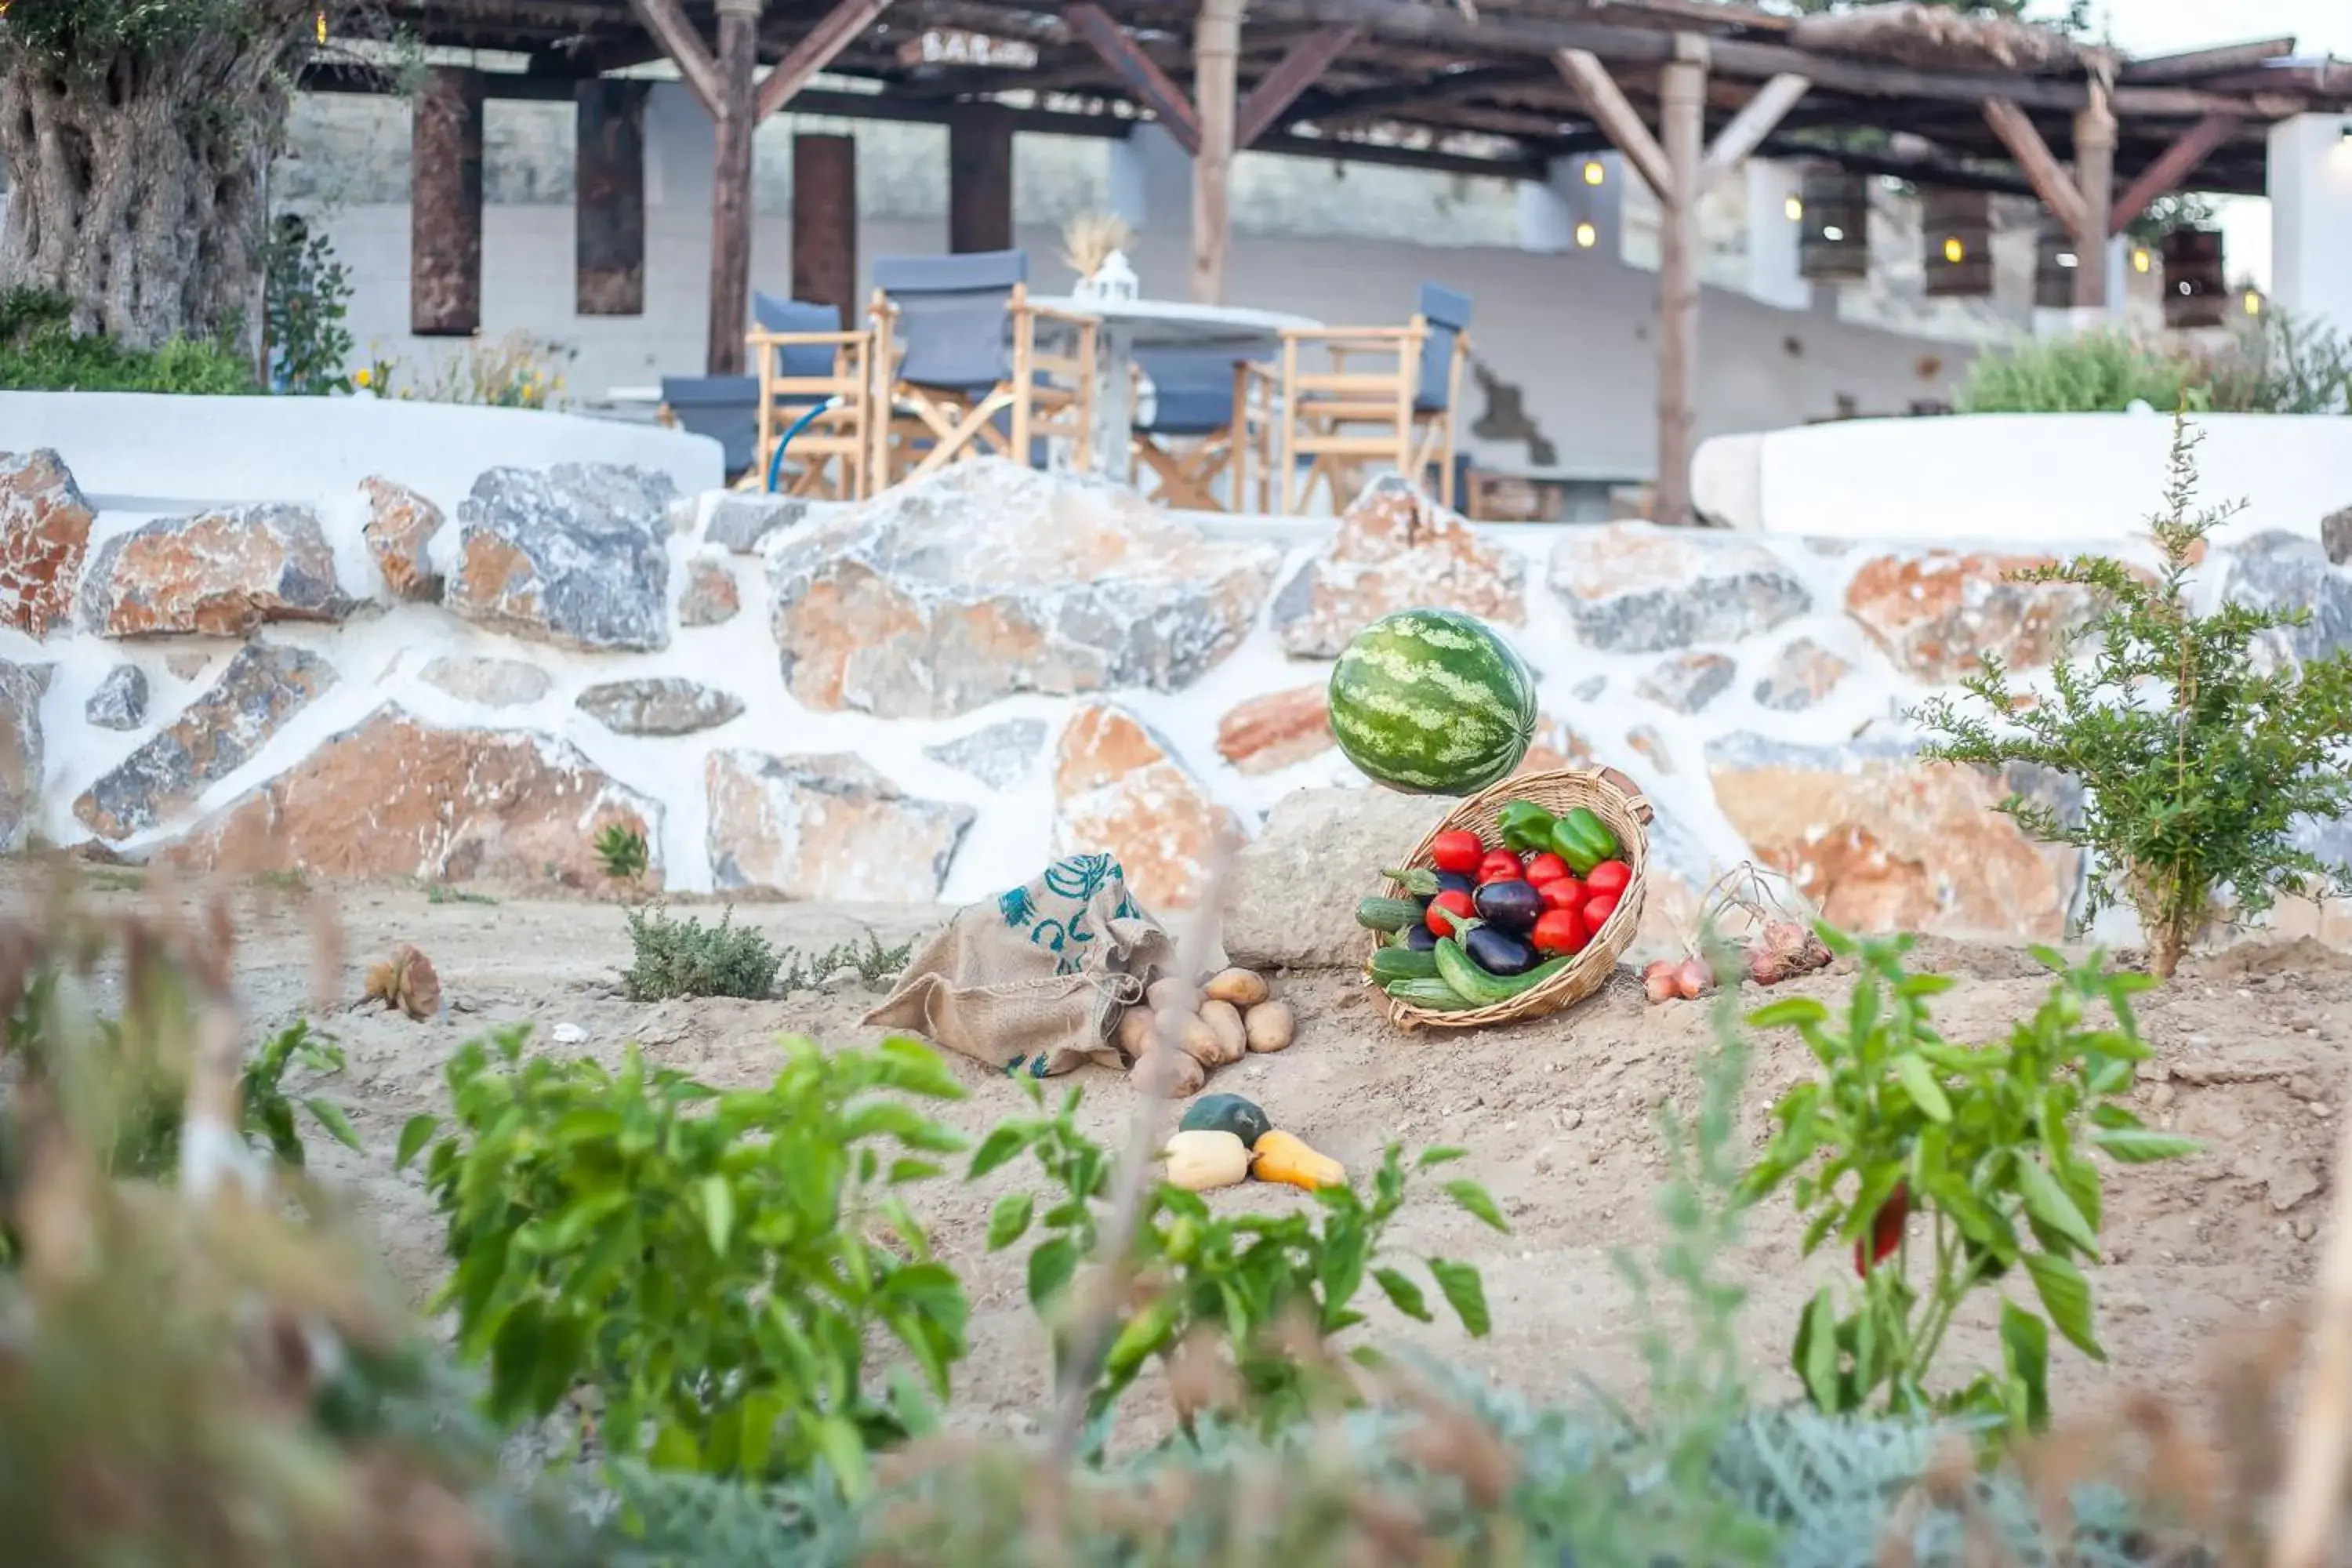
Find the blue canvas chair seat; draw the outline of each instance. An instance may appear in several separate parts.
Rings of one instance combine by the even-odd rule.
[[[1248,389],[1270,348],[1150,348],[1135,353],[1136,369],[1150,381],[1152,392],[1150,416],[1135,424],[1132,449],[1138,484],[1154,479],[1147,493],[1169,507],[1199,510],[1225,510],[1214,489],[1219,480],[1230,477],[1233,506],[1240,507],[1247,483],[1245,458],[1251,449],[1252,402]]]
[[[1097,323],[1095,318],[1038,307],[1027,297],[1025,252],[1012,250],[945,256],[880,258],[874,264],[875,298],[872,310],[879,374],[889,387],[890,417],[880,426],[874,467],[877,483],[920,476],[963,457],[994,454],[1034,461],[1048,439],[1069,440],[1078,467],[1087,465]],[[1063,354],[1040,341],[1040,325],[1064,328],[1076,340],[1073,351]]]
[[[752,466],[759,426],[759,378],[751,375],[735,376],[664,377],[661,381],[661,405],[667,421],[689,432],[716,439],[722,447],[726,473],[735,476]]]
[[[1469,351],[1470,299],[1456,290],[1424,283],[1413,316],[1405,327],[1297,329],[1285,331],[1280,384],[1280,445],[1271,465],[1279,478],[1280,510],[1287,514],[1304,507],[1318,482],[1328,487],[1333,510],[1342,510],[1360,489],[1360,469],[1368,463],[1386,462],[1415,486],[1431,486],[1444,504],[1454,505],[1458,492],[1456,405]],[[1329,361],[1328,371],[1302,362],[1302,355],[1318,352]],[[1305,483],[1294,495],[1302,458],[1306,465]]]

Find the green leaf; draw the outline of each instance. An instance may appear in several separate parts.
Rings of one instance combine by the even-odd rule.
[[[1078,1243],[1066,1236],[1042,1244],[1030,1254],[1027,1268],[1027,1295],[1034,1309],[1042,1312],[1067,1288],[1080,1260]]]
[[[429,1113],[420,1113],[411,1117],[404,1124],[398,1140],[394,1165],[395,1170],[404,1169],[433,1137],[438,1127],[438,1118]]]
[[[699,1182],[700,1205],[707,1237],[713,1252],[722,1259],[727,1256],[734,1225],[734,1192],[725,1177],[712,1174]]]
[[[998,1251],[1018,1240],[1029,1229],[1034,1211],[1034,1195],[1027,1194],[1009,1194],[999,1201],[992,1211],[987,1233],[986,1246],[989,1251]]]
[[[1895,995],[1915,999],[1933,996],[1951,990],[1958,984],[1957,977],[1946,973],[1927,973],[1907,975],[1893,988]]]
[[[815,1422],[814,1434],[817,1449],[840,1483],[844,1494],[854,1500],[862,1496],[867,1488],[868,1473],[864,1442],[855,1425],[841,1415],[826,1415]]]
[[[1893,1066],[1896,1077],[1906,1093],[1916,1106],[1933,1121],[1948,1124],[1952,1119],[1951,1106],[1941,1086],[1937,1082],[1933,1070],[1920,1056],[1913,1052],[1905,1052],[1894,1058]]]
[[[2072,1260],[2055,1254],[2036,1251],[2025,1253],[2022,1259],[2052,1322],[2071,1343],[2095,1360],[2104,1362],[2106,1358],[2095,1337],[2092,1297],[2088,1282]]]
[[[1794,1346],[1793,1365],[1815,1407],[1828,1415],[1842,1414],[1835,1305],[1829,1287],[1822,1287],[1808,1303],[1801,1316]]]
[[[539,1369],[543,1309],[536,1300],[526,1300],[516,1305],[498,1329],[490,1349],[491,1384],[487,1405],[493,1419],[507,1425],[525,1415],[543,1415],[551,1407],[534,1409],[531,1405],[532,1391],[541,1383]]]
[[[2093,1144],[2123,1163],[2143,1163],[2184,1157],[2203,1152],[2203,1145],[2195,1140],[2151,1131],[2114,1128],[2094,1128],[2088,1136]]]
[[[2037,1162],[2021,1157],[2012,1162],[2018,1179],[2018,1187],[2029,1215],[2087,1253],[2096,1255],[2097,1238],[2076,1205],[2053,1175]]]
[[[1768,1004],[1751,1012],[1746,1021],[1749,1027],[1767,1028],[1823,1023],[1828,1017],[1827,1008],[1819,1000],[1809,997],[1786,997]]]
[[[2000,1331],[2005,1366],[2011,1377],[2022,1386],[2026,1396],[2025,1422],[2031,1431],[2045,1431],[2050,1424],[2047,1388],[2048,1348],[2047,1326],[2038,1316],[2003,1299]]]
[[[1496,1231],[1508,1235],[1509,1226],[1491,1196],[1482,1185],[1469,1180],[1456,1180],[1446,1184],[1445,1190],[1458,1206]]]
[[[1010,1162],[1029,1147],[1035,1135],[1035,1123],[1006,1121],[999,1124],[989,1132],[972,1156],[966,1180],[976,1180]]]
[[[1491,1321],[1480,1276],[1474,1265],[1433,1258],[1426,1263],[1445,1299],[1473,1338],[1485,1338],[1491,1330]]]
[[[1411,1279],[1391,1268],[1378,1268],[1372,1270],[1373,1279],[1397,1310],[1414,1321],[1426,1323],[1433,1321],[1423,1293]]]
[[[1415,1166],[1416,1170],[1424,1170],[1465,1157],[1467,1152],[1462,1148],[1448,1146],[1433,1146],[1423,1151],[1416,1160]]]
[[[336,1141],[353,1152],[362,1152],[362,1146],[359,1135],[341,1109],[332,1102],[318,1096],[304,1100],[305,1109]]]

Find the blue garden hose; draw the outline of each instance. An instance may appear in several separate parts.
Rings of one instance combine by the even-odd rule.
[[[838,406],[842,399],[836,396],[826,399],[809,409],[784,430],[772,457],[766,479],[765,488],[768,493],[774,493],[778,489],[785,447],[793,437],[822,415]]]

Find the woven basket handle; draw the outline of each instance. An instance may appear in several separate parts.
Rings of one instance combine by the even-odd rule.
[[[1625,796],[1628,810],[1645,826],[1654,820],[1654,810],[1643,793],[1632,778],[1618,769],[1604,766],[1598,770],[1600,777]]]

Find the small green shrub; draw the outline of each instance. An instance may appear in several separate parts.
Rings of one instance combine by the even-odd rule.
[[[723,996],[761,1000],[772,995],[782,957],[756,929],[732,927],[730,908],[715,926],[706,927],[695,916],[674,917],[659,907],[625,911],[635,958],[623,981],[630,999],[642,1002],[685,996]]]
[[[265,355],[277,390],[298,395],[322,395],[351,391],[353,383],[344,368],[352,352],[353,339],[343,323],[352,289],[347,269],[336,259],[329,236],[311,233],[302,217],[288,213],[276,220],[265,255]]]
[[[838,944],[811,957],[794,949],[785,949],[779,988],[784,994],[814,988],[843,971],[855,971],[870,988],[904,971],[911,953],[911,942],[886,948],[875,932],[867,931],[863,941]]]
[[[2135,1088],[2135,1064],[2152,1054],[2138,1039],[2129,996],[2154,983],[2143,974],[2108,973],[2101,954],[2072,967],[2053,949],[2032,950],[2056,978],[2043,1005],[1998,1046],[1954,1047],[1932,1026],[1928,1000],[1957,983],[1947,974],[1909,973],[1903,962],[1913,938],[1859,941],[1822,925],[1822,940],[1862,966],[1842,1027],[1816,998],[1783,998],[1749,1016],[1755,1027],[1795,1027],[1823,1068],[1821,1079],[1794,1087],[1773,1108],[1780,1130],[1743,1186],[1752,1199],[1789,1187],[1806,1226],[1806,1254],[1832,1240],[1853,1247],[1861,1300],[1842,1313],[1839,1290],[1824,1286],[1801,1314],[1793,1365],[1814,1405],[1832,1415],[1866,1410],[1991,1418],[2021,1434],[2050,1426],[2047,1373],[2052,1328],[2084,1353],[2103,1362],[2084,1264],[2097,1260],[2104,1202],[2094,1151],[2130,1165],[2196,1152],[2194,1142],[2147,1130],[2119,1101]],[[2002,1366],[1957,1387],[1937,1385],[1943,1339],[1963,1304],[1981,1289],[1999,1295]],[[1927,1218],[1926,1244],[1915,1249],[1905,1225],[1912,1214]],[[2030,1287],[2040,1312],[2009,1294],[2011,1285]]]
[[[2029,341],[1975,360],[1954,402],[1961,414],[2124,412],[2137,400],[2155,409],[2187,409],[2194,413],[2352,414],[2352,342],[2325,324],[2275,310],[2245,320],[2221,344],[2209,345],[2179,339],[2146,339],[2120,331],[2094,331],[2072,338]]]
[[[766,1089],[720,1092],[629,1053],[617,1074],[593,1061],[523,1056],[524,1029],[464,1046],[446,1069],[456,1124],[445,1136],[429,1115],[404,1128],[397,1157],[404,1167],[431,1142],[425,1168],[456,1266],[440,1304],[457,1310],[460,1353],[489,1367],[488,1413],[500,1421],[547,1415],[578,1383],[603,1394],[602,1441],[609,1456],[750,1481],[811,1476],[821,1462],[844,1489],[864,1488],[867,1453],[927,1427],[964,1347],[967,1298],[896,1192],[939,1171],[924,1156],[959,1152],[964,1142],[908,1101],[961,1099],[953,1075],[927,1047],[905,1038],[830,1056],[805,1040],[784,1041],[785,1068]],[[880,1386],[868,1367],[869,1347],[886,1338],[913,1361],[920,1381],[898,1372]]]
[[[2157,974],[2168,977],[2227,888],[2243,919],[2271,907],[2279,892],[2302,892],[2347,874],[2294,844],[2300,819],[2335,820],[2352,805],[2352,660],[2340,654],[2303,663],[2272,657],[2273,634],[2308,623],[2309,610],[2263,611],[2230,604],[2199,616],[2189,603],[2190,574],[2211,533],[2236,508],[2194,510],[2197,437],[2176,417],[2165,511],[2150,521],[2165,565],[2153,582],[2119,561],[2094,555],[2013,574],[2018,581],[2072,584],[2095,593],[2100,605],[2051,671],[2051,698],[2028,700],[1994,655],[1962,686],[1983,712],[1963,713],[1949,699],[1931,699],[1914,716],[1934,740],[1924,756],[1993,769],[2024,763],[2077,780],[2088,794],[2079,820],[2063,820],[2050,805],[2012,795],[2000,806],[2034,837],[2088,849],[2095,858],[2084,919],[2124,900],[2137,911]],[[2072,653],[2084,641],[2095,651],[2082,663]]]
[[[593,849],[607,876],[615,879],[634,882],[644,876],[649,866],[649,847],[643,832],[618,823],[609,825],[600,831],[593,842]]]
[[[1087,1404],[1099,1430],[1122,1394],[1154,1363],[1171,1370],[1184,1352],[1212,1342],[1229,1361],[1247,1418],[1270,1430],[1303,1417],[1315,1400],[1339,1392],[1317,1362],[1322,1342],[1365,1321],[1353,1300],[1369,1277],[1398,1310],[1422,1323],[1433,1321],[1423,1290],[1409,1275],[1380,1259],[1381,1237],[1404,1202],[1410,1175],[1393,1144],[1372,1176],[1369,1201],[1350,1186],[1318,1191],[1311,1207],[1287,1206],[1279,1214],[1214,1215],[1198,1194],[1160,1182],[1145,1196],[1126,1268],[1139,1282],[1143,1299],[1125,1314]],[[1055,1331],[1057,1369],[1068,1373],[1075,1281],[1081,1265],[1097,1254],[1102,1205],[1111,1191],[1114,1160],[1075,1125],[1082,1092],[1073,1088],[1054,1114],[1006,1121],[993,1128],[972,1156],[967,1179],[976,1179],[1029,1152],[1051,1183],[1041,1215],[1036,1194],[1014,1194],[1000,1201],[991,1217],[987,1245],[997,1252],[1039,1231],[1025,1270],[1029,1300]],[[1423,1262],[1433,1283],[1470,1334],[1483,1338],[1491,1328],[1481,1277],[1470,1264],[1432,1256]],[[1508,1231],[1491,1197],[1476,1183],[1456,1179],[1444,1189],[1455,1205],[1495,1230]],[[1460,1157],[1460,1150],[1431,1149],[1412,1165],[1417,1173]],[[1034,1079],[1018,1079],[1042,1111],[1044,1092]],[[1313,1348],[1285,1341],[1301,1330]],[[1366,1347],[1355,1353],[1369,1363],[1379,1358]]]
[[[126,349],[103,337],[72,332],[70,303],[58,295],[20,288],[0,295],[0,389],[248,395],[257,391],[249,360],[230,342],[202,343],[177,339],[153,351]]]

